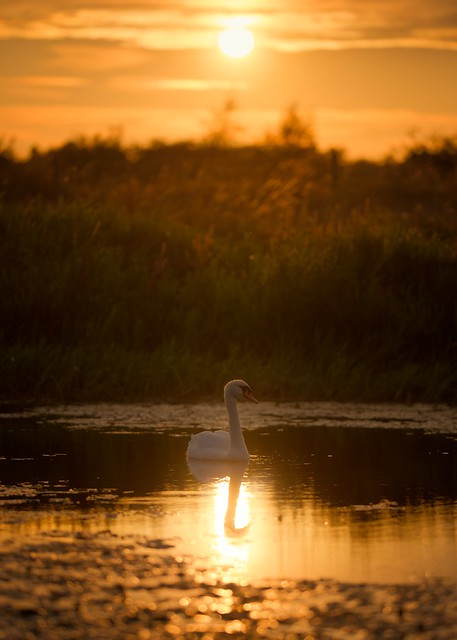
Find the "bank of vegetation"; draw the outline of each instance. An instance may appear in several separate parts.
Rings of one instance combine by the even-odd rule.
[[[216,141],[126,147],[115,137],[76,140],[47,151],[33,150],[26,159],[19,159],[6,147],[0,156],[0,397],[4,400],[180,400],[219,396],[222,384],[230,377],[244,376],[263,398],[454,402],[457,397],[457,141],[449,139],[411,145],[400,159],[348,162],[341,151],[320,152],[310,141],[304,145],[285,139],[250,147],[231,147]]]

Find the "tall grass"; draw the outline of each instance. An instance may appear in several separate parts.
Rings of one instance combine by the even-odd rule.
[[[362,167],[344,164],[340,183],[334,183],[327,155],[313,151],[257,149],[216,149],[168,147],[138,151],[129,157],[118,148],[98,156],[94,150],[70,147],[12,166],[0,206],[1,298],[0,357],[0,395],[3,399],[70,400],[185,398],[214,397],[228,377],[245,376],[263,396],[277,398],[455,401],[457,337],[457,266],[454,223],[449,211],[433,223],[433,211],[416,213],[387,206],[388,195],[379,186],[393,166],[364,166],[365,173],[375,173],[381,198],[368,201],[364,193],[355,207],[352,178]],[[39,165],[21,194],[15,193],[13,175],[33,172],[33,162]]]

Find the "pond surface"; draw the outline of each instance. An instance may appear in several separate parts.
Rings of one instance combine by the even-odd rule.
[[[446,407],[324,404],[279,404],[240,405],[240,413],[251,458],[248,466],[198,462],[188,466],[186,448],[191,435],[206,428],[225,428],[226,416],[224,404],[172,405],[97,405],[39,408],[0,414],[0,540],[46,532],[110,532],[115,535],[139,535],[169,541],[182,556],[192,558],[196,566],[226,581],[278,578],[330,578],[352,582],[391,583],[419,581],[425,577],[457,577],[457,411]]]

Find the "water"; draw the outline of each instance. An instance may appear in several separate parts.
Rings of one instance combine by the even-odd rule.
[[[228,582],[264,578],[332,578],[344,581],[382,583],[413,582],[428,577],[457,577],[457,411],[442,407],[420,406],[379,406],[324,404],[279,405],[266,403],[239,407],[251,460],[248,467],[202,462],[188,466],[185,454],[190,435],[205,428],[224,428],[227,419],[223,405],[99,405],[44,408],[0,414],[0,541],[45,532],[109,532],[121,536],[144,536],[168,541],[174,552],[192,558],[196,567]]]

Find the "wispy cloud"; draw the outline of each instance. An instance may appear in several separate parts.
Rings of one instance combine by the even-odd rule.
[[[247,90],[249,85],[246,81],[238,80],[231,80],[215,79],[211,80],[191,78],[160,78],[138,77],[117,77],[108,82],[109,88],[119,91],[125,90],[130,91],[189,91],[194,92],[221,91],[225,92],[230,91],[243,91]]]
[[[284,50],[297,50],[317,48],[384,47],[388,46],[457,48],[457,10],[454,0],[370,0],[362,3],[358,0],[310,0],[306,3],[293,0],[258,2],[254,1],[225,3],[191,0],[165,2],[129,3],[125,0],[99,0],[94,2],[75,0],[64,7],[59,0],[36,3],[29,0],[3,0],[0,10],[0,37],[55,39],[69,38],[95,40],[102,39],[123,42],[150,49],[210,48],[214,46],[215,36],[226,20],[234,15],[244,15],[255,32],[259,45]]]
[[[16,82],[16,83],[26,87],[53,88],[64,88],[81,87],[86,84],[86,79],[73,77],[59,76],[19,76],[11,80],[12,83]]]

